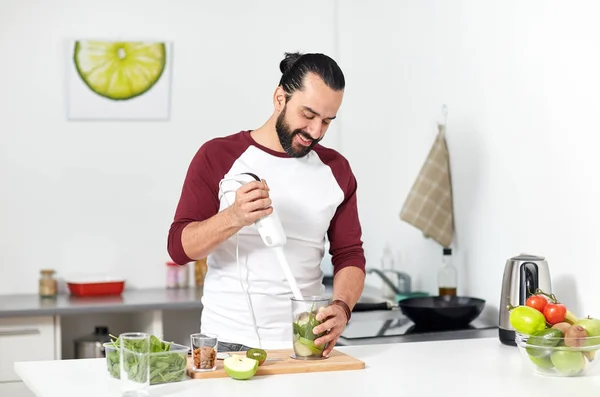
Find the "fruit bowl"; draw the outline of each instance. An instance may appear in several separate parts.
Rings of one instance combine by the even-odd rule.
[[[549,328],[530,335],[516,332],[515,340],[525,365],[531,369],[537,374],[547,376],[567,377],[580,376],[591,376],[600,375],[600,351],[600,336],[570,336],[570,334],[563,334],[559,329]]]
[[[600,319],[591,317],[578,318],[565,304],[560,303],[554,294],[545,292],[538,288],[535,292],[528,297],[524,305],[513,306],[509,303],[506,308],[510,313],[510,323],[515,331],[515,341],[526,365],[533,369],[534,373],[549,376],[587,376],[600,374],[600,351]]]

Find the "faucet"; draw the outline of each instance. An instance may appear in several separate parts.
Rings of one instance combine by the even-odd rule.
[[[411,285],[410,287],[411,280],[410,276],[406,273],[394,270],[387,270],[393,272],[398,275],[399,281],[398,286],[394,285],[390,279],[380,270],[375,268],[368,268],[366,273],[374,273],[378,275],[383,281],[387,285],[397,294],[403,294],[411,292]]]

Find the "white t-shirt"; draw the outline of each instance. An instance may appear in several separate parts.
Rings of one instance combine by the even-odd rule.
[[[210,140],[199,149],[191,163],[185,179],[175,217],[169,232],[168,251],[173,261],[182,264],[192,261],[184,252],[181,242],[181,232],[188,223],[206,219],[229,206],[225,198],[219,199],[219,182],[225,177],[250,172],[265,180],[270,189],[270,196],[287,236],[284,252],[303,296],[323,295],[324,289],[320,264],[324,255],[326,238],[328,238],[335,273],[345,266],[356,266],[364,270],[365,262],[356,198],[357,183],[347,160],[335,150],[318,145],[304,158],[293,158],[284,153],[274,151],[256,143],[247,130],[229,136]],[[291,347],[292,337],[291,290],[274,251],[263,243],[256,226],[252,225],[238,231],[239,244],[238,248],[242,282],[249,295],[263,348],[278,348],[283,345]],[[201,332],[216,333],[221,341],[241,343],[250,346],[259,346],[245,292],[240,283],[240,274],[236,257],[236,234],[216,248],[207,258],[208,270],[205,277],[202,300]],[[232,203],[236,193],[230,193],[226,197]]]

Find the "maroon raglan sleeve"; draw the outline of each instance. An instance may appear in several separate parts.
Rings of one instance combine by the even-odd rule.
[[[338,208],[331,222],[328,232],[328,237],[330,244],[330,252],[334,269],[334,275],[340,270],[351,265],[365,271],[366,260],[364,254],[361,225],[360,224],[357,205],[357,182],[355,177],[347,160],[335,152],[334,153],[338,155],[328,163],[338,183],[344,192],[344,200]]]
[[[212,142],[206,142],[197,152],[193,158],[188,169],[183,185],[179,202],[168,234],[167,251],[174,263],[183,264],[193,261],[186,254],[182,246],[181,237],[183,229],[190,223],[196,221],[202,221],[211,217],[219,212],[218,187],[218,183],[219,179],[216,175],[216,171],[210,161],[209,154],[211,150]]]

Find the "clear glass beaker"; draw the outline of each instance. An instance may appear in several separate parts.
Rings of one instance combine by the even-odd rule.
[[[330,304],[330,298],[315,296],[317,297],[305,297],[300,300],[295,298],[291,298],[291,302],[293,335],[293,347],[294,353],[292,358],[304,360],[315,360],[324,359],[323,352],[327,346],[327,343],[323,345],[316,345],[314,341],[328,332],[326,331],[316,335],[313,332],[313,328],[325,321],[318,321],[316,318],[317,313],[322,310]]]
[[[129,333],[124,333],[119,336],[120,352],[120,377],[122,397],[144,397],[149,396],[148,391],[150,384],[150,366],[149,362],[150,354],[150,335],[146,333],[134,332]]]

